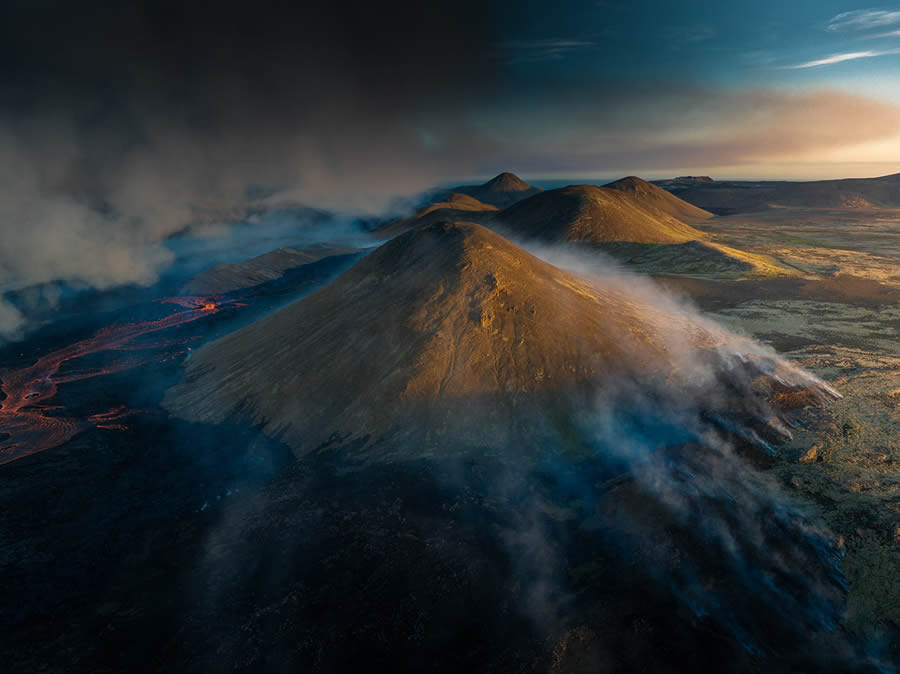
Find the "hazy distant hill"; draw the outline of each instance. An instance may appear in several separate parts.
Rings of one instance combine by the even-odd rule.
[[[717,181],[709,183],[687,185],[671,181],[657,182],[670,190],[680,198],[699,207],[721,215],[764,210],[771,207],[827,208],[832,209],[857,208],[900,208],[900,173],[883,177],[802,182],[774,181]]]
[[[543,189],[529,184],[511,172],[505,172],[480,185],[466,185],[453,188],[446,192],[465,194],[479,201],[499,208],[503,208],[542,191]]]
[[[715,183],[714,179],[709,176],[679,176],[674,178],[653,181],[654,184],[668,188],[673,187],[686,187],[701,184]]]
[[[679,243],[705,238],[704,234],[667,212],[673,209],[673,203],[655,193],[646,194],[635,190],[641,186],[633,181],[621,183],[619,188],[577,185],[546,191],[519,202],[497,214],[495,221],[517,235],[549,241],[569,241],[602,243],[622,241],[638,243]],[[697,210],[685,203],[685,210]]]
[[[219,264],[202,271],[196,275],[183,286],[182,293],[189,295],[212,295],[223,294],[253,286],[282,277],[287,270],[303,265],[320,261],[327,257],[347,255],[358,252],[352,248],[323,245],[316,245],[302,249],[280,248],[242,262]]]

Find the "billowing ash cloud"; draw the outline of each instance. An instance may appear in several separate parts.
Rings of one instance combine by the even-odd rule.
[[[250,5],[232,0],[216,3],[51,2],[15,4],[5,9],[0,44],[0,290],[60,279],[102,288],[124,283],[151,283],[173,256],[160,242],[189,223],[235,219],[251,196],[278,192],[277,198],[340,211],[378,211],[398,196],[409,195],[450,178],[512,170],[539,175],[675,170],[714,172],[716,167],[814,159],[819,153],[900,136],[897,106],[861,97],[827,92],[788,93],[771,90],[717,90],[679,81],[626,83],[600,75],[586,85],[575,68],[550,75],[536,67],[524,83],[509,71],[509,48],[564,48],[573,60],[580,45],[596,56],[600,45],[563,39],[497,40],[516,31],[515,6],[441,0],[436,3],[329,3],[321,0],[293,5],[266,0]],[[22,323],[18,311],[3,303],[0,334],[13,334]]]
[[[0,288],[61,279],[103,288],[127,282],[150,283],[172,258],[159,242],[189,223],[227,218],[246,200],[248,188],[283,189],[286,197],[308,205],[352,211],[378,209],[394,196],[420,191],[450,171],[461,172],[481,148],[456,112],[468,98],[479,95],[492,79],[492,62],[481,48],[490,42],[480,32],[482,9],[475,3],[412,3],[392,7],[377,3],[182,2],[108,3],[95,0],[87,3],[21,3],[5,8],[0,43]],[[10,332],[19,320],[12,309],[4,308],[0,330]],[[454,139],[447,144],[424,131],[424,118]]]

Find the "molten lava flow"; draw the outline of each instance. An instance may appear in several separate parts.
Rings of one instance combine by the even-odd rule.
[[[0,430],[9,436],[0,442],[0,465],[59,445],[91,427],[114,429],[125,428],[119,421],[133,412],[122,406],[81,419],[52,416],[46,413],[62,408],[44,403],[55,396],[59,384],[81,380],[133,368],[148,360],[135,355],[117,360],[98,369],[89,369],[59,374],[60,367],[67,361],[103,351],[129,351],[170,346],[175,342],[169,339],[151,346],[134,342],[138,337],[186,324],[219,311],[228,306],[245,306],[234,301],[205,297],[171,297],[157,301],[179,305],[187,309],[156,320],[114,325],[101,329],[91,337],[42,356],[32,366],[4,372],[0,376],[0,388],[6,396],[0,403]],[[166,353],[166,359],[171,358],[171,353]]]

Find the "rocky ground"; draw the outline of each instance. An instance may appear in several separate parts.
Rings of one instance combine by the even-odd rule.
[[[671,282],[692,296],[720,322],[758,338],[831,383],[844,395],[843,399],[823,408],[802,412],[792,442],[782,448],[770,472],[789,489],[811,504],[833,531],[845,553],[842,564],[849,582],[848,608],[843,627],[858,636],[887,662],[900,661],[900,418],[900,293],[900,216],[895,211],[875,210],[862,212],[786,209],[775,209],[759,214],[721,218],[706,224],[713,237],[771,257],[803,272],[803,279],[779,279],[721,283],[681,279]]]
[[[817,510],[839,537],[846,552],[842,564],[851,586],[850,599],[846,621],[849,628],[875,639],[879,638],[879,626],[896,631],[900,626],[900,505],[900,357],[839,347],[810,346],[790,353],[797,361],[829,378],[845,396],[829,408],[806,412],[790,446],[785,447],[783,459],[772,469],[784,483],[817,504]]]

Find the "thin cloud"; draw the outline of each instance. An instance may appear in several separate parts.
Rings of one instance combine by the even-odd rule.
[[[869,9],[863,9],[841,13],[833,17],[826,26],[826,30],[832,32],[855,31],[863,31],[892,25],[900,24],[900,11]]]
[[[792,69],[807,69],[836,64],[855,60],[864,59],[897,54],[900,53],[900,49],[892,49],[877,51],[871,50],[834,54],[823,58],[788,66],[785,68]]]
[[[516,54],[513,60],[558,60],[573,52],[595,47],[597,43],[583,40],[551,38],[547,39],[521,40],[508,40],[496,44],[499,48]]]
[[[875,34],[867,37],[874,39],[896,37],[900,36],[900,29],[896,30],[893,30],[886,32]]]
[[[713,26],[704,24],[692,24],[694,25],[671,27],[665,31],[666,37],[671,41],[690,43],[697,43],[707,41],[716,38],[719,34],[717,28]]]
[[[765,66],[770,67],[777,62],[778,58],[773,52],[766,50],[755,50],[740,55],[740,60],[742,64],[746,66],[757,67]]]

